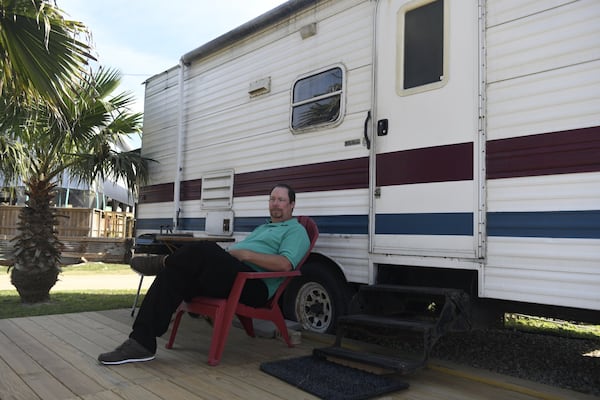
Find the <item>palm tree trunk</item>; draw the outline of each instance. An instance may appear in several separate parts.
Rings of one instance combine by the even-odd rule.
[[[16,241],[13,254],[15,262],[11,274],[11,281],[16,288],[20,295],[22,302],[29,303],[49,301],[49,292],[56,282],[60,269],[60,259],[62,244],[59,240],[56,229],[57,223],[56,211],[52,204],[56,185],[44,179],[33,178],[26,183],[26,193],[29,197],[24,208],[20,212],[17,227],[19,233],[12,241]]]

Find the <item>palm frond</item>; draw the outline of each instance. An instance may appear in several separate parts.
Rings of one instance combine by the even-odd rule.
[[[4,89],[10,88],[12,93],[23,93],[26,98],[41,96],[49,102],[55,112],[62,112],[65,97],[71,92],[72,76],[85,76],[87,61],[95,58],[90,54],[91,46],[77,38],[81,35],[87,35],[87,30],[82,23],[65,19],[60,10],[47,0],[0,0],[0,94],[4,93]]]

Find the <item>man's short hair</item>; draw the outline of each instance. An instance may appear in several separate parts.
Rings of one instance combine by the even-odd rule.
[[[278,183],[272,187],[271,192],[276,188],[283,188],[287,189],[289,201],[291,202],[295,202],[296,195],[295,191],[290,185],[283,183]]]

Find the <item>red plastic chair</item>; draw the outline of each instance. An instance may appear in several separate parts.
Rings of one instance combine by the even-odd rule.
[[[213,322],[213,332],[209,351],[208,364],[214,366],[219,364],[233,319],[234,313],[238,317],[248,336],[255,337],[252,318],[272,321],[289,347],[294,347],[291,342],[283,315],[278,303],[281,295],[294,276],[300,276],[300,268],[310,254],[319,235],[317,224],[308,216],[299,216],[298,221],[306,228],[310,241],[310,246],[305,256],[295,270],[286,272],[246,272],[238,273],[231,290],[229,297],[225,299],[208,297],[195,297],[189,302],[182,302],[177,310],[169,340],[166,346],[167,350],[172,348],[183,314],[187,312],[210,317]],[[266,305],[259,307],[252,307],[239,302],[240,295],[247,279],[277,278],[282,277],[286,278]]]

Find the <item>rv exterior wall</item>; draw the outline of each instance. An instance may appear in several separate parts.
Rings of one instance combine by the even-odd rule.
[[[590,231],[581,230],[600,207],[600,172],[591,170],[580,172],[587,161],[574,151],[570,140],[586,133],[580,129],[595,127],[597,138],[600,118],[600,3],[592,0],[574,2],[568,1],[526,2],[514,1],[488,1],[487,58],[488,63],[487,118],[488,157],[497,157],[492,146],[503,146],[506,159],[512,159],[512,173],[488,181],[488,254],[483,295],[493,298],[594,309],[600,309],[599,286],[600,239]],[[542,159],[545,167],[534,164],[517,166],[516,161]],[[559,135],[563,138],[553,147],[543,145]],[[578,151],[585,152],[592,141]],[[592,140],[594,133],[586,134]],[[552,169],[561,173],[550,173]],[[496,232],[502,226],[502,233]]]
[[[182,89],[178,83],[179,66],[152,77],[146,84],[143,154],[159,162],[151,164],[151,183],[140,196],[137,233],[154,232],[173,221],[173,184],[176,178],[178,115],[182,111],[185,124],[181,194],[181,225],[198,235],[205,234],[206,205],[201,198],[202,178],[216,171],[232,170],[232,205],[235,238],[240,239],[267,216],[267,191],[276,181],[286,180],[298,189],[296,213],[314,216],[321,232],[316,248],[351,283],[375,283],[378,264],[437,268],[441,270],[470,269],[478,272],[478,296],[489,298],[600,310],[600,229],[600,163],[597,156],[600,144],[600,1],[447,0],[443,2],[444,72],[438,84],[398,94],[404,33],[397,25],[407,12],[438,1],[391,0],[387,1],[341,0],[317,1],[287,17],[252,32],[206,54],[197,54],[184,69]],[[290,127],[295,82],[329,70],[340,71],[341,93],[338,114],[324,124],[294,131]],[[257,95],[248,92],[252,82],[268,82],[268,88]],[[377,120],[388,120],[389,130],[377,137]],[[316,26],[315,34],[303,37],[300,32],[305,26]],[[177,105],[180,88],[185,100],[181,110]],[[484,20],[478,21],[480,6],[484,8]]]
[[[225,168],[232,168],[237,175],[252,172],[366,157],[369,151],[362,145],[364,119],[371,106],[373,29],[374,2],[353,0],[336,2],[321,2],[296,16],[207,56],[192,61],[185,71],[184,86],[186,134],[185,140],[183,181],[199,180],[206,173]],[[146,85],[145,123],[142,150],[144,155],[160,162],[151,166],[152,185],[168,185],[174,181],[176,155],[178,67],[150,79]],[[328,128],[297,133],[290,130],[290,108],[292,84],[299,77],[337,66],[342,70],[345,88],[343,110],[340,122]],[[341,215],[366,216],[368,212],[368,193],[366,179],[364,187],[355,189],[298,193],[296,214],[321,215],[330,213],[322,208],[327,203]],[[351,282],[369,283],[368,237],[365,229],[359,234],[333,234],[330,239],[324,236],[319,240],[342,267],[346,278]],[[262,195],[235,196],[233,209],[238,225],[257,218],[262,221],[267,214],[267,190]],[[150,232],[158,222],[166,223],[173,218],[172,202],[141,202],[138,233]],[[207,212],[201,205],[198,192],[196,198],[182,198],[180,218],[203,219]],[[253,97],[248,94],[248,84],[265,78],[270,76],[270,93]],[[316,24],[316,35],[303,39],[300,33],[301,27]],[[237,230],[235,238],[242,239],[247,232]],[[203,234],[201,228],[195,233]]]

